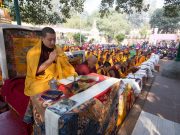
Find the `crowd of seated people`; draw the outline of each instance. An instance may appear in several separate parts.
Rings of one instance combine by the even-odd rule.
[[[154,50],[152,51],[160,56],[160,59],[165,59],[163,58],[171,60],[175,59],[177,55],[177,51],[179,44],[178,42],[173,42],[175,41],[168,42],[163,41],[159,42],[155,45],[151,46],[151,50]]]
[[[98,45],[91,47],[87,47],[87,44],[85,49],[84,49],[86,53],[85,57],[86,59],[86,61],[76,66],[75,68],[78,75],[86,75],[90,73],[96,73],[111,77],[120,78],[125,78],[131,71],[133,67],[140,66],[141,64],[142,63],[150,57],[151,51],[152,50],[147,50],[140,47],[137,50],[136,46],[130,47],[123,47],[123,49],[118,47],[111,46],[107,47],[99,46],[99,48],[98,49]],[[80,50],[84,47],[73,46],[73,47],[66,46],[63,48],[65,52],[66,51],[69,50],[74,51]],[[134,53],[130,53],[131,51],[136,52]]]
[[[142,44],[134,44],[131,46],[118,46],[112,45],[86,44],[80,47],[78,46],[64,46],[64,51],[72,51],[85,50],[86,54],[85,56],[86,60],[86,61],[77,67],[76,68],[77,73],[81,74],[86,74],[94,72],[111,77],[122,78],[126,77],[131,71],[132,67],[136,67],[139,66],[145,61],[149,58],[152,52],[160,55],[160,59],[166,57],[171,60],[175,58],[177,53],[177,51],[178,45],[173,42],[169,44],[162,43],[160,44],[152,45],[147,42],[143,42]],[[89,65],[89,70],[87,73],[87,65]],[[80,72],[79,70],[81,70],[81,73]]]

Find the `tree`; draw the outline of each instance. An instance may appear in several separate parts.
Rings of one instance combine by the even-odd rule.
[[[116,37],[116,39],[119,45],[125,38],[125,35],[121,33],[122,34],[118,34]]]
[[[53,24],[61,22],[65,22],[66,20],[67,19],[71,17],[71,11],[75,11],[81,13],[83,12],[84,4],[85,0],[59,0],[59,2],[55,2],[48,0],[19,0],[20,12],[20,13],[22,17],[22,21],[37,24],[42,24],[44,23]],[[130,14],[134,12],[148,11],[149,5],[145,5],[142,0],[101,0],[100,10],[99,11],[101,15],[101,17],[108,15],[115,4],[115,11],[119,12],[120,13],[126,13]],[[179,10],[179,6],[180,4],[179,0],[165,0],[165,10],[166,15],[174,16],[175,14],[177,17],[177,11]],[[8,4],[7,5],[11,6],[12,11],[12,15],[15,16],[13,6],[13,1],[11,0],[6,0]]]
[[[96,40],[93,38],[89,40],[89,44],[91,44]]]
[[[175,17],[168,17],[164,15],[165,9],[163,8],[161,9],[157,9],[153,14],[151,17],[150,23],[152,28],[158,27],[160,33],[174,33],[176,29],[178,29],[180,26],[179,21],[180,23],[180,15]]]
[[[87,30],[91,30],[92,29],[92,25],[95,19],[97,23],[97,28],[98,28],[100,32],[111,37],[112,38],[116,37],[114,36],[120,33],[128,33],[130,30],[130,25],[127,20],[125,16],[125,15],[114,12],[113,12],[108,16],[101,18],[100,19],[100,15],[97,10],[92,15],[88,16],[87,14],[86,17],[82,17],[81,20],[81,29]],[[71,28],[80,28],[80,19],[78,15],[76,14],[74,14],[71,19],[68,19],[66,23],[63,24],[63,26]]]
[[[89,25],[90,23],[92,27],[92,24],[95,19],[96,20],[98,29],[101,30],[99,31],[105,35],[107,35],[108,38],[115,38],[115,35],[117,35],[121,33],[125,33],[124,34],[129,32],[130,30],[130,25],[127,20],[125,16],[125,15],[114,12],[110,12],[112,13],[108,15],[110,16],[106,16],[102,18],[100,18],[100,14],[99,16],[98,12],[95,12],[95,13],[91,15],[88,19]]]
[[[83,16],[82,16],[79,14],[80,15],[72,13],[71,16],[71,18],[70,19],[66,19],[68,20],[64,23],[63,24],[64,27],[76,29],[90,30],[92,26],[91,23],[90,25],[88,21],[87,23],[87,17],[85,17],[89,15]],[[81,21],[81,26],[80,24]]]
[[[146,24],[147,25],[145,25],[141,28],[139,32],[142,38],[146,38],[148,34],[151,34],[148,32],[150,28],[150,26]]]
[[[79,33],[77,33],[73,35],[73,38],[77,46],[78,45],[80,44],[80,39],[81,37],[81,41],[82,45],[86,40],[86,37],[83,35]]]
[[[101,4],[100,9],[101,16],[107,15],[111,12],[110,11],[109,9],[113,8],[114,4],[116,4],[115,7],[115,11],[119,12],[120,13],[124,13],[124,12],[129,14],[135,12],[133,11],[139,12],[143,11],[147,11],[149,7],[149,5],[144,5],[143,0],[101,0]]]
[[[66,19],[71,17],[70,12],[72,10],[74,10],[78,12],[82,12],[83,10],[83,8],[84,0],[59,0],[59,3],[53,3],[53,1],[45,0],[19,0],[19,5],[21,17],[22,21],[24,22],[36,24],[54,24],[59,23],[66,22]],[[15,12],[13,2],[14,1],[8,0],[9,1],[5,3],[9,6],[10,6],[11,10],[11,14],[14,18],[15,20]],[[60,6],[57,6],[58,5]]]
[[[143,11],[148,11],[150,5],[148,4],[144,4],[143,0],[101,0],[101,4],[100,9],[101,16],[108,15],[110,13],[110,9],[112,9],[115,3],[115,11],[122,13],[126,13],[131,14],[135,12],[139,12],[139,13]],[[180,8],[180,1],[178,0],[164,0],[165,16],[173,17],[178,16],[179,13],[178,12]]]
[[[180,5],[180,1],[178,0],[165,0],[165,2],[164,11],[165,9],[164,14],[166,17],[174,17],[172,18],[180,16],[180,11],[179,13]]]

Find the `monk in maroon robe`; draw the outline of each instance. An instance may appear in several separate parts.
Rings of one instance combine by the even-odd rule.
[[[88,57],[87,61],[85,61],[85,62],[81,64],[76,67],[76,71],[78,74],[79,75],[86,75],[92,73],[97,73],[96,65],[97,61],[97,57],[95,55],[91,55],[93,56]]]

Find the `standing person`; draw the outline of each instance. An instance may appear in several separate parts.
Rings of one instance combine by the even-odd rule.
[[[46,27],[42,29],[42,38],[41,42],[40,42],[29,50],[27,54],[27,73],[25,83],[25,89],[24,91],[26,96],[33,96],[49,89],[50,88],[48,84],[49,82],[52,78],[58,79],[67,78],[65,77],[76,75],[76,73],[72,65],[68,62],[68,58],[67,57],[60,47],[59,47],[55,45],[56,41],[56,35],[55,31],[51,28],[50,27]]]

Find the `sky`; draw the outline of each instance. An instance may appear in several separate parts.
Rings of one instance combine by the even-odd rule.
[[[86,0],[84,6],[84,11],[87,12],[89,13],[87,14],[92,14],[92,12],[98,10],[101,2],[101,0]],[[147,1],[149,3],[153,3],[153,7],[157,8],[161,8],[163,6],[164,0],[144,0]]]
[[[89,15],[90,14],[94,11],[98,10],[101,2],[101,0],[86,0],[84,6],[84,10],[86,13],[87,11]]]

